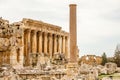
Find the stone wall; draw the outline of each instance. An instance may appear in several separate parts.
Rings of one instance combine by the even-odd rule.
[[[80,59],[80,60],[81,63],[85,63],[91,65],[100,65],[102,61],[102,58],[98,56],[92,55],[85,55],[87,56],[82,56]]]

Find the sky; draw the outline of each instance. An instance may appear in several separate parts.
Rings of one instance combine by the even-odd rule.
[[[22,18],[29,18],[42,21],[45,22],[56,25],[61,26],[63,30],[69,32],[69,4],[77,4],[77,43],[79,50],[80,57],[81,56],[89,54],[92,55],[96,55],[101,56],[103,53],[104,51],[107,55],[108,56],[113,56],[116,48],[117,44],[120,44],[120,0],[0,0],[0,15],[3,19],[7,19],[8,20],[12,23],[13,22],[17,22],[22,20]]]

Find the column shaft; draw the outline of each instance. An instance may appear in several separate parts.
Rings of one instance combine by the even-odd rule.
[[[59,34],[58,39],[58,52],[61,53],[61,36]]]
[[[42,32],[39,32],[38,35],[38,41],[39,39],[38,44],[38,51],[41,55],[42,51]]]
[[[65,36],[63,36],[63,40],[62,45],[63,43],[62,48],[64,55],[65,53]]]
[[[37,36],[36,38],[37,34],[36,36],[36,31],[32,31],[32,53],[37,53]]]
[[[52,34],[49,34],[49,52],[48,50],[50,58],[52,58],[52,52],[53,46],[52,41],[53,43],[52,39],[53,41],[52,36]]]
[[[66,58],[68,58],[68,47],[69,49],[68,44],[68,37],[66,37],[65,40],[65,50]]]
[[[24,39],[25,37],[25,47],[24,45],[25,52],[25,58],[24,56],[25,62],[25,66],[29,66],[29,62],[30,56],[31,47],[29,46],[31,46],[30,41],[30,33],[31,31],[30,30],[26,30],[25,35]]]
[[[44,53],[47,54],[47,33],[45,31],[44,36]]]
[[[58,36],[54,35],[54,53],[58,52],[57,51],[57,37]]]

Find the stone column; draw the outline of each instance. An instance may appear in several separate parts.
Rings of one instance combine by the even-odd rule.
[[[59,35],[58,38],[58,52],[61,53],[61,35]]]
[[[32,49],[32,53],[37,53],[37,38],[36,31],[34,29],[32,32],[32,46],[31,44]]]
[[[63,38],[62,45],[62,50],[65,55],[65,36],[63,36],[62,40]]]
[[[42,32],[39,31],[38,34],[38,41],[39,39],[38,44],[38,53],[40,53],[41,55],[42,51],[42,43],[43,45],[42,40]]]
[[[50,32],[49,37],[49,52],[48,50],[50,57],[51,59],[52,57],[52,52],[53,46],[52,41],[53,43],[52,34]]]
[[[54,34],[54,53],[58,52],[57,51],[57,35]]]
[[[27,56],[26,54],[27,58],[27,63],[26,61],[27,66],[31,64],[29,64],[30,62],[29,63],[30,58],[30,53],[31,49],[30,45],[31,47],[30,41],[30,37],[31,33],[30,35],[31,31],[32,30],[27,30],[27,42],[28,40],[27,45]]]
[[[47,34],[48,33],[44,32],[44,53],[47,54],[47,40],[48,42],[47,38]]]
[[[25,66],[29,66],[30,53],[31,49],[30,36],[31,30],[28,29],[24,31],[26,32],[24,33],[25,35],[24,39],[25,37],[24,43],[25,43],[24,47],[25,51],[24,56],[25,62]]]
[[[24,47],[22,47],[24,46],[20,47],[20,63],[19,61],[20,65],[24,66],[23,65],[23,61],[24,57],[23,55],[24,51],[23,53],[24,49],[23,51]]]
[[[76,25],[77,27],[76,20],[76,4],[70,4],[70,62],[76,63],[77,61],[77,52],[76,54],[77,46],[77,29]]]
[[[65,40],[65,53],[67,59],[68,57],[68,47],[69,49],[68,44],[68,37],[66,35]]]
[[[21,41],[20,54],[20,65],[24,66],[23,65],[24,61],[24,53],[23,55],[24,51],[24,30],[22,30],[22,37]]]

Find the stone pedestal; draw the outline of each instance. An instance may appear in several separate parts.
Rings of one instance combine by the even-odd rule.
[[[67,66],[67,72],[66,72],[68,77],[72,77],[78,74],[78,64],[76,63],[68,63]]]

